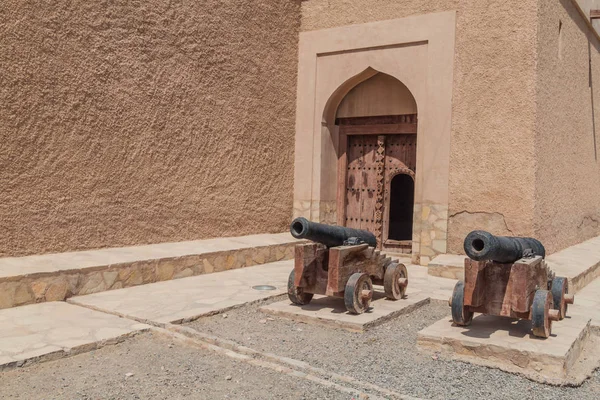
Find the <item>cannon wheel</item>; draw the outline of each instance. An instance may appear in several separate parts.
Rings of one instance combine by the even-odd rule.
[[[552,282],[551,291],[553,299],[554,309],[559,310],[559,315],[560,321],[566,317],[568,305],[567,301],[565,297],[568,293],[568,279],[563,277],[555,277]]]
[[[298,305],[304,305],[309,304],[313,297],[313,294],[304,292],[303,288],[294,286],[295,276],[295,270],[292,270],[289,276],[288,283],[288,296],[291,302]]]
[[[386,268],[383,281],[385,294],[388,299],[397,300],[405,297],[406,290],[408,282],[408,277],[407,270],[404,264],[392,263]]]
[[[550,310],[553,309],[553,297],[551,292],[546,290],[537,290],[534,296],[531,313],[532,323],[532,331],[534,336],[544,338],[548,338],[551,333],[551,329]]]
[[[456,284],[452,294],[451,303],[452,319],[455,324],[461,326],[467,326],[471,324],[474,314],[475,313],[467,309],[464,305],[464,281],[458,281]]]
[[[354,273],[349,279],[345,287],[344,298],[346,309],[353,314],[363,314],[369,307],[372,299],[373,291],[373,284],[371,279],[368,274],[362,273]]]

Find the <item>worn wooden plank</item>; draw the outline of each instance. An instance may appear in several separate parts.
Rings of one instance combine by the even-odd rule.
[[[370,275],[373,279],[383,279],[384,270],[384,266],[386,262],[386,256],[365,244],[356,246],[342,246],[329,249],[328,278],[328,282],[326,294],[332,296],[345,290],[345,286],[351,275],[357,272],[366,273]]]
[[[484,261],[475,261],[465,257],[465,281],[464,304],[468,306],[479,307],[483,305],[485,301],[485,288],[486,284],[485,275],[485,269],[488,263]]]
[[[364,162],[360,177],[362,183],[361,194],[360,217],[360,229],[367,230],[373,234],[376,230],[376,221],[375,214],[377,202],[377,177],[378,159],[377,155],[378,143],[378,136],[363,136]]]
[[[519,313],[529,313],[530,309],[535,293],[538,288],[546,289],[547,281],[547,273],[541,257],[535,257],[530,259],[522,259],[513,264],[511,272],[510,283],[512,287],[511,298],[509,300],[507,293],[507,298],[510,302],[512,311]]]
[[[327,285],[328,275],[326,269],[328,262],[328,250],[326,246],[318,243],[296,244],[295,251],[294,267],[295,275],[294,285],[303,288],[306,293],[325,294]]]
[[[394,124],[384,124],[362,125],[344,125],[340,126],[340,131],[347,135],[374,135],[387,134],[406,135],[417,134],[417,123],[396,123]]]
[[[538,288],[545,289],[547,284],[547,270],[541,257],[537,257],[529,259],[524,259],[512,264],[503,264],[490,261],[475,261],[465,258],[465,291],[464,304],[471,307],[472,311],[493,315],[517,318],[528,318],[535,293]]]
[[[360,223],[361,197],[363,185],[361,177],[362,169],[364,165],[363,148],[363,136],[356,136],[354,137],[349,137],[347,150],[348,158],[345,197],[346,211],[345,226],[351,228],[360,229]]]

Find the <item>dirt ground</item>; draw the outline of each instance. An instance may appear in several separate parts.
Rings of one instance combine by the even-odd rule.
[[[245,306],[227,313],[227,318],[217,315],[193,322],[188,325],[196,330],[231,340],[260,351],[273,353],[307,362],[313,366],[353,377],[407,395],[428,399],[579,399],[600,399],[600,372],[598,372],[580,388],[554,387],[536,383],[516,375],[460,362],[443,361],[421,353],[416,348],[417,332],[451,313],[447,303],[435,302],[363,333],[354,333],[343,330],[305,324],[266,315],[258,310],[261,305],[285,299],[285,296],[257,304]]]
[[[363,333],[354,333],[343,330],[299,323],[281,318],[273,318],[259,311],[262,305],[286,298],[279,297],[198,320],[187,325],[193,329],[237,342],[253,349],[301,360],[330,372],[344,375],[406,395],[426,399],[552,399],[596,400],[600,398],[600,371],[580,387],[555,387],[539,384],[512,374],[459,362],[448,361],[420,353],[416,348],[417,331],[450,314],[447,304],[435,302]],[[76,399],[80,400],[117,399],[350,399],[357,397],[303,378],[289,375],[236,360],[222,354],[198,348],[150,331],[122,343],[72,357],[0,373],[0,399]]]
[[[350,400],[352,396],[301,378],[297,378],[235,360],[209,351],[174,343],[161,336],[145,333],[118,345],[105,347],[93,352],[0,373],[0,399],[39,400],[162,399],[168,400],[187,399],[303,399]]]

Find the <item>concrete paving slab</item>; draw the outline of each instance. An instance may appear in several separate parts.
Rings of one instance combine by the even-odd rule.
[[[418,291],[407,291],[407,299],[392,301],[385,298],[382,287],[375,286],[375,292],[374,299],[371,304],[371,309],[364,313],[359,315],[350,314],[346,309],[342,298],[335,298],[323,296],[315,296],[309,304],[302,306],[295,305],[288,300],[270,304],[260,308],[261,312],[302,322],[346,329],[352,331],[363,331],[383,323],[397,316],[408,313],[421,306],[429,303],[429,297]]]
[[[577,315],[582,317],[591,319],[591,329],[595,334],[600,335],[600,279],[597,279],[581,290],[575,295],[575,304],[568,307],[568,315]]]
[[[595,341],[596,337],[590,335],[590,319],[575,315],[553,324],[552,336],[544,340],[531,335],[531,322],[524,320],[516,320],[494,316],[480,315],[475,317],[471,326],[461,327],[453,325],[450,317],[441,320],[419,332],[417,344],[420,349],[427,352],[438,353],[441,357],[459,360],[521,374],[535,381],[552,384],[579,384],[591,374],[597,366],[600,355]],[[585,346],[593,339],[593,345]]]
[[[51,360],[101,347],[106,344],[118,342],[131,335],[150,329],[149,325],[61,302],[50,302],[41,304],[29,305],[15,308],[0,310],[0,370],[23,365],[29,362],[40,360]]]
[[[570,247],[546,257],[546,261],[552,270],[559,276],[563,276],[569,278],[570,292],[575,293],[582,289],[600,276],[600,236]]]
[[[445,278],[429,275],[426,267],[415,265],[407,265],[409,280],[409,292],[412,290],[422,292],[427,295],[433,300],[447,301],[451,296],[457,280]]]
[[[157,325],[187,322],[203,316],[214,314],[236,306],[286,293],[288,276],[293,267],[293,260],[288,260],[263,265],[156,283],[71,298],[67,302]],[[251,288],[257,285],[271,285],[277,289],[269,291],[261,291]]]
[[[464,269],[465,255],[443,254],[437,256],[428,264],[427,269],[429,275],[451,279],[463,279],[464,275]]]

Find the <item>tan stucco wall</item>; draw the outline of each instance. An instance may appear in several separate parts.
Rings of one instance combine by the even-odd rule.
[[[387,74],[379,73],[354,87],[344,98],[337,109],[337,118],[396,115],[413,114],[417,114],[417,106],[414,98],[409,89],[403,84],[395,78]]]
[[[455,59],[454,70],[449,192],[448,252],[462,252],[463,237],[472,229],[487,229],[499,234],[533,235],[534,183],[534,165],[535,95],[536,36],[537,24],[537,0],[481,1],[477,0],[358,0],[350,2],[342,0],[309,0],[302,4],[302,30],[307,31],[445,11],[457,10]]]
[[[600,234],[600,114],[597,109],[600,105],[600,44],[570,0],[539,0],[539,23],[537,95],[538,115],[537,121],[536,154],[537,163],[535,184],[536,190],[535,231],[537,237],[541,239],[549,251],[553,252]],[[589,58],[591,53],[593,99],[595,106],[595,127],[592,111],[592,93],[590,89]],[[596,137],[596,152],[593,146]],[[562,27],[559,34],[559,26],[562,22]]]
[[[281,231],[285,231],[291,217],[292,201],[295,104],[300,0],[266,0],[230,3],[216,0],[172,2],[166,0],[95,2],[28,2],[17,0],[3,0],[0,16],[0,256],[17,255]]]

